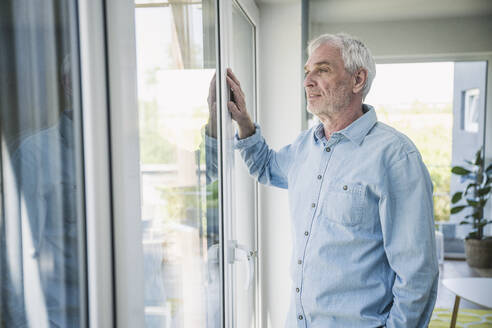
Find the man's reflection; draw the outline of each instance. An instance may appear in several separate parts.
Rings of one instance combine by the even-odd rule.
[[[214,73],[209,86],[209,92],[207,100],[209,112],[208,121],[205,127],[206,160],[206,173],[207,185],[216,182],[217,178],[218,170],[217,137],[217,112],[216,89],[216,74]]]
[[[207,136],[209,136],[213,138],[217,138],[217,113],[216,90],[216,74],[214,73],[209,86],[209,92],[207,100],[209,111],[209,116],[208,121],[206,127],[206,132]]]
[[[207,244],[208,246],[206,270],[207,274],[207,287],[206,291],[207,307],[207,328],[211,328],[220,327],[220,307],[221,303],[220,296],[220,267],[219,254],[220,250],[219,245],[219,231],[218,202],[218,164],[217,141],[217,112],[216,89],[216,74],[214,74],[209,85],[209,92],[207,100],[209,112],[208,122],[205,127],[206,165],[207,194]],[[215,203],[217,206],[208,206]]]
[[[62,64],[61,89],[64,95],[59,111],[58,120],[54,125],[31,135],[22,141],[14,156],[21,208],[22,238],[23,256],[25,319],[15,318],[15,322],[25,321],[28,325],[56,327],[79,327],[79,263],[77,217],[76,205],[77,191],[75,164],[71,72],[70,56],[66,56]]]

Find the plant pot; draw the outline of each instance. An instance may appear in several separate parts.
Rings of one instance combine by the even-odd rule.
[[[466,261],[470,267],[483,268],[492,268],[492,238],[482,240],[472,239],[466,239],[465,243]]]

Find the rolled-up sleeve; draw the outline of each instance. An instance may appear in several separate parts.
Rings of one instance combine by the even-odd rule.
[[[385,250],[388,261],[395,274],[393,289],[393,304],[386,322],[386,327],[427,327],[436,301],[439,272],[436,252],[432,194],[433,190],[432,183],[428,172],[418,152],[414,151],[409,153],[389,166],[384,181],[383,195],[380,200],[380,216]]]
[[[244,161],[251,175],[255,177],[260,183],[274,186],[286,189],[288,188],[288,172],[290,166],[293,146],[289,144],[278,151],[278,152],[270,148],[261,134],[261,129],[259,125],[255,124],[256,129],[254,134],[248,138],[240,139],[236,133],[235,139],[235,148],[239,150]]]

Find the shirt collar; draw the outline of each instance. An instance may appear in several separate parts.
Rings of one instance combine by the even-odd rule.
[[[373,107],[364,103],[362,106],[363,108],[364,114],[345,128],[341,130],[336,132],[344,136],[351,141],[358,145],[360,145],[365,137],[377,121],[377,116]],[[323,124],[319,123],[315,129],[313,135],[315,142],[317,142],[326,136],[324,134]]]

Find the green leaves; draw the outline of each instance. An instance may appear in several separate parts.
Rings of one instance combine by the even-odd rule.
[[[492,174],[492,164],[490,164],[485,170],[486,174]]]
[[[451,201],[453,205],[454,204],[458,202],[462,199],[463,193],[464,192],[456,192],[452,197]]]
[[[477,227],[479,228],[483,227],[489,223],[490,223],[490,222],[486,220],[482,220],[482,221],[478,223]]]
[[[454,166],[451,170],[452,173],[461,176],[461,183],[467,181],[464,191],[455,192],[451,199],[451,204],[456,204],[464,199],[466,204],[452,207],[450,213],[455,214],[462,212],[466,208],[470,208],[469,212],[464,216],[464,220],[459,223],[461,225],[472,225],[473,231],[469,233],[467,238],[478,239],[483,239],[483,227],[492,222],[483,218],[484,208],[488,200],[492,195],[492,164],[488,165],[484,170],[484,166],[483,147],[475,153],[474,161],[465,160],[466,168],[461,166]]]
[[[478,220],[479,219],[481,218],[481,214],[479,210],[478,212],[474,212],[473,214],[466,215],[465,218],[473,217],[473,218]]]
[[[474,164],[478,166],[481,166],[483,162],[482,155],[481,157],[482,151],[482,149],[479,149],[475,155],[475,162]]]
[[[452,173],[459,175],[466,175],[472,173],[472,172],[460,166],[456,166],[451,169]]]
[[[465,190],[464,194],[468,194],[468,192],[470,189],[471,188],[477,187],[480,185],[476,183],[471,183],[469,184],[468,184]]]
[[[483,188],[478,190],[477,193],[479,197],[487,195],[491,190],[492,187],[490,186]]]
[[[455,214],[461,212],[464,208],[468,207],[465,205],[460,206],[452,207],[450,211],[451,214]]]

